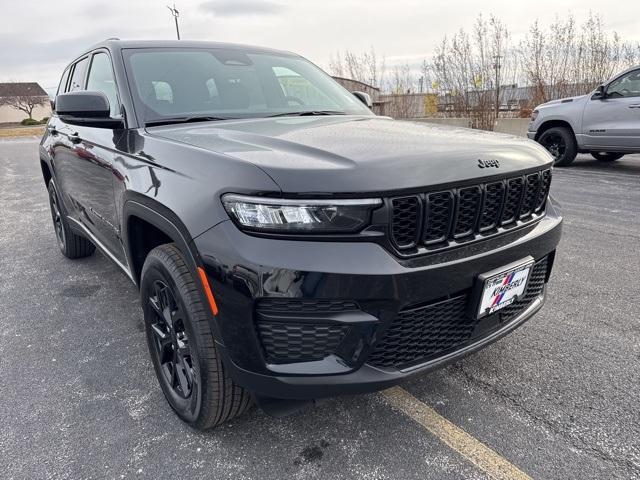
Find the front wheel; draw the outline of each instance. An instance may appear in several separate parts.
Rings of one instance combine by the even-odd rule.
[[[205,430],[238,416],[251,406],[251,397],[247,391],[233,383],[222,363],[211,332],[208,318],[195,281],[180,250],[173,244],[166,244],[156,248],[148,254],[142,270],[140,294],[144,315],[148,347],[157,377],[167,401],[180,418],[195,428]]]
[[[542,133],[537,141],[552,154],[555,159],[555,165],[560,166],[568,166],[573,162],[577,155],[577,145],[573,134],[570,129],[563,127],[552,127]]]
[[[624,155],[623,153],[603,152],[591,152],[591,154],[596,160],[604,162],[612,162],[617,160],[623,157]]]

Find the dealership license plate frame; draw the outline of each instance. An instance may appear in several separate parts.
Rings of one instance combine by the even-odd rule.
[[[474,301],[470,302],[473,311],[469,312],[473,318],[480,319],[495,313],[519,300],[526,291],[531,274],[535,261],[533,257],[529,256],[522,259],[503,266],[485,273],[478,275]],[[502,298],[496,301],[496,295],[492,294],[501,286],[507,286],[512,285],[521,279],[523,279],[518,285],[505,290]],[[506,283],[504,283],[506,278],[513,273],[513,277]]]

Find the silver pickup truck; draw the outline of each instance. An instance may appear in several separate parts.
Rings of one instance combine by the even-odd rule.
[[[608,162],[617,160],[629,153],[640,153],[640,67],[634,67],[619,74],[587,95],[556,100],[540,105],[533,111],[531,121],[528,127],[528,137],[540,143],[555,157],[555,164],[559,166],[567,166],[572,163],[578,153],[589,153],[598,160]]]

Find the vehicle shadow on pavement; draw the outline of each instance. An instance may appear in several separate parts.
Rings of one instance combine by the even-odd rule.
[[[579,155],[576,159],[570,166],[562,168],[557,168],[556,171],[567,171],[573,169],[579,169],[612,173],[617,174],[621,174],[640,175],[640,156],[628,157],[612,162],[606,162],[595,160],[589,155]]]

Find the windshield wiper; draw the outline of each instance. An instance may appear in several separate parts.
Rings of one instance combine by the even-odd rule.
[[[273,117],[294,116],[311,116],[334,115],[346,115],[346,112],[341,111],[327,110],[312,110],[308,111],[287,112],[266,116],[269,118]]]
[[[154,126],[174,124],[181,123],[202,122],[207,121],[217,121],[228,120],[233,119],[228,117],[202,116],[189,116],[187,117],[173,117],[150,120],[145,122],[145,126]]]

